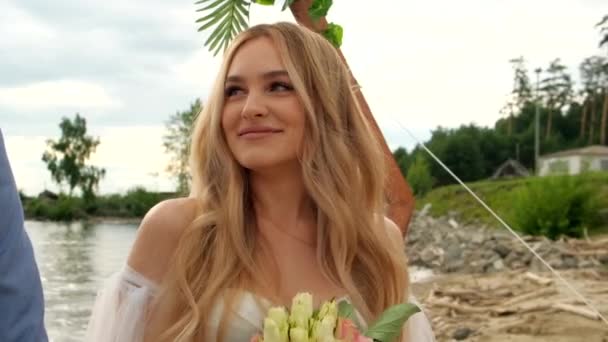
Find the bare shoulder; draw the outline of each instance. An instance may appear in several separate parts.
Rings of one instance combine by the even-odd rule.
[[[402,250],[404,249],[404,239],[401,231],[397,225],[389,218],[385,216],[384,220],[386,231],[387,236],[390,241],[393,242],[395,248]]]
[[[186,228],[192,223],[196,216],[197,210],[197,203],[195,199],[191,198],[179,198],[162,201],[149,210],[142,221],[138,230],[136,238],[128,259],[128,265],[136,271],[152,281],[159,283],[162,279],[167,269],[169,261],[174,253],[180,239]]]

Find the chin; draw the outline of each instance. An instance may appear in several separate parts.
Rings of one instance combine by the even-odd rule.
[[[241,156],[237,159],[241,166],[252,171],[262,171],[269,170],[295,163],[299,164],[297,158],[293,157],[265,155],[255,155],[251,154],[253,155]]]

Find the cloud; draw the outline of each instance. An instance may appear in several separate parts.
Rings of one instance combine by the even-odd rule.
[[[103,191],[129,188],[129,184],[171,184],[167,178],[154,178],[146,174],[162,168],[164,153],[160,141],[163,123],[176,111],[186,109],[196,97],[205,98],[216,75],[219,63],[203,46],[207,33],[197,32],[195,4],[159,0],[79,0],[30,0],[4,3],[0,15],[0,114],[0,123],[18,165],[20,184],[42,188],[47,171],[39,160],[45,137],[57,136],[59,119],[78,112],[85,117],[92,133],[101,137],[102,143],[94,160],[107,167],[109,176],[101,183]],[[528,60],[529,69],[545,65],[558,56],[576,77],[578,64],[587,56],[602,53],[597,47],[599,36],[594,24],[608,11],[606,0],[511,0],[467,0],[463,1],[431,0],[422,2],[379,0],[373,2],[335,1],[328,20],[342,24],[345,30],[343,51],[390,146],[413,146],[414,142],[394,121],[398,121],[424,141],[438,125],[450,127],[471,123],[490,126],[495,122],[512,84],[512,71],[508,59],[522,55]],[[273,7],[251,6],[250,24],[293,20],[290,11],[280,12],[281,0]]]
[[[86,82],[69,80],[63,80],[61,81],[53,81],[41,82],[13,88],[0,88],[0,106],[4,106],[16,108],[27,111],[51,107],[74,108],[81,108],[83,109],[92,108],[109,109],[118,108],[122,105],[119,100],[110,96],[104,88],[98,85]]]
[[[408,125],[434,127],[442,125],[451,127],[470,122],[491,126],[499,117],[499,110],[511,90],[512,72],[508,59],[522,55],[527,58],[529,68],[548,65],[550,60],[560,56],[572,73],[577,74],[577,67],[584,57],[598,53],[596,31],[593,25],[603,13],[608,13],[608,3],[588,1],[483,1],[479,0],[454,2],[436,0],[424,2],[375,2],[372,11],[367,3],[349,2],[336,2],[330,13],[330,19],[342,24],[345,29],[343,51],[376,117],[395,117]]]
[[[124,192],[138,185],[154,190],[169,191],[174,189],[174,183],[165,172],[165,168],[169,160],[170,156],[166,154],[162,145],[162,137],[165,131],[163,126],[142,126],[138,127],[106,127],[102,129],[92,129],[88,135],[100,138],[100,144],[90,159],[89,164],[106,168],[106,177],[101,181],[100,186],[102,193]],[[6,147],[18,188],[33,196],[45,188],[58,192],[58,188],[51,179],[50,174],[41,158],[46,148],[47,137],[43,136],[11,135],[6,137]]]

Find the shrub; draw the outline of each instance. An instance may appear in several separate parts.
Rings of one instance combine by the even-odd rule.
[[[422,154],[418,154],[415,159],[408,171],[406,179],[411,186],[415,195],[418,196],[422,196],[432,189],[434,181],[431,175],[429,165],[426,159]]]
[[[530,180],[526,186],[516,192],[513,198],[511,218],[516,227],[524,233],[534,235],[543,235],[555,239],[563,235],[581,237],[585,229],[597,226],[599,216],[600,202],[592,182],[588,182],[584,176],[573,177],[569,176],[554,176]]]

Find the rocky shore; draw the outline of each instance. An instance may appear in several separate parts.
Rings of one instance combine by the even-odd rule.
[[[436,273],[472,273],[479,274],[524,269],[541,272],[548,270],[525,246],[505,229],[483,227],[463,226],[453,217],[435,218],[418,213],[409,229],[407,244],[407,252],[411,266],[431,269]],[[560,270],[570,269],[593,268],[608,264],[608,238],[591,240],[563,239],[554,242],[544,237],[522,236],[523,240],[529,244],[535,251],[553,267]]]
[[[456,216],[433,218],[423,213],[417,213],[408,233],[407,250],[410,266],[434,274],[418,280],[413,279],[412,292],[420,301],[431,322],[437,341],[480,341],[493,342],[520,341],[524,342],[545,341],[565,341],[608,342],[608,323],[560,281],[516,238],[505,229],[484,227],[464,226],[458,223]],[[590,302],[604,317],[608,317],[608,271],[608,237],[597,236],[591,239],[563,239],[554,241],[541,237],[521,236],[524,240]]]

